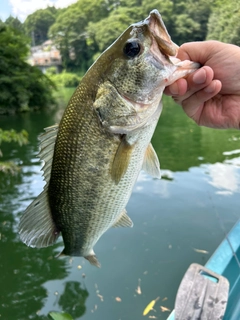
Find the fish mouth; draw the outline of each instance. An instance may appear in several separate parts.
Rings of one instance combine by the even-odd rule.
[[[171,83],[172,83],[182,76],[179,75],[183,74],[183,76],[196,70],[202,65],[198,63],[187,60],[182,61],[176,58],[179,46],[174,43],[171,39],[166,28],[159,12],[156,9],[151,11],[148,17],[143,21],[148,27],[152,37],[152,44],[151,48],[152,58],[152,63],[156,68],[161,69],[167,66],[171,68],[175,75],[171,77]],[[168,79],[165,79],[165,85],[170,85]]]
[[[141,28],[146,37],[150,37],[151,41],[148,58],[150,63],[157,69],[161,71],[165,69],[168,71],[163,74],[163,83],[165,86],[168,85],[168,75],[172,74],[177,68],[175,64],[170,60],[170,57],[176,57],[179,47],[172,41],[170,36],[165,26],[161,16],[157,9],[151,11],[148,17],[144,20],[140,22],[133,25],[132,27]]]
[[[148,27],[148,31],[152,39],[152,43],[150,48],[151,56],[152,54],[151,61],[152,65],[158,69],[162,70],[167,67],[167,69],[171,69],[171,73],[175,71],[176,67],[168,57],[175,57],[178,51],[178,46],[172,42],[171,38],[165,26],[160,14],[157,10],[153,10],[145,20]],[[168,79],[166,78],[164,82],[167,84]]]
[[[200,67],[200,63],[193,62],[188,60],[182,61],[176,58],[179,47],[172,41],[170,36],[165,26],[161,16],[157,9],[151,11],[148,17],[144,20],[136,25],[144,27],[146,31],[151,38],[152,42],[150,49],[151,56],[149,56],[150,61],[155,68],[159,70],[168,70],[162,80],[162,84],[165,86],[169,85],[178,79],[185,76],[190,73],[196,70]],[[171,74],[171,77],[167,76]]]
[[[167,56],[176,56],[179,47],[173,42],[172,41],[170,36],[165,26],[161,16],[157,9],[153,9],[150,13],[148,17],[144,20],[135,24],[133,24],[133,27],[143,27],[145,26],[148,31],[153,39],[155,39],[157,45],[159,50],[161,51],[161,53]]]
[[[148,26],[150,31],[156,42],[160,51],[164,54],[168,56],[176,56],[179,47],[173,42],[172,41],[170,36],[165,26],[161,16],[159,12],[156,9],[151,11],[149,15],[144,21]]]

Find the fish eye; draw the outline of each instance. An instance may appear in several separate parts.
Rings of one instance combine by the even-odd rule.
[[[129,58],[133,58],[137,56],[139,53],[141,49],[141,47],[138,41],[134,40],[133,41],[127,42],[124,47],[123,51],[125,55]]]

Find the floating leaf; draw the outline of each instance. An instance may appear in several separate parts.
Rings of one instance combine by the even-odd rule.
[[[93,313],[97,310],[98,307],[95,303],[94,307],[95,308],[90,311]]]
[[[209,253],[208,251],[199,249],[193,248],[194,251],[198,253],[206,254],[210,254]]]
[[[171,312],[171,310],[165,307],[161,306],[160,307],[162,312]]]
[[[141,291],[140,282],[141,284],[141,279],[138,279],[138,286],[136,290],[135,290],[137,294],[141,295],[142,292]]]
[[[141,293],[141,287],[139,285],[136,290],[135,290],[137,294],[141,295],[142,291]]]
[[[144,316],[148,314],[152,309],[153,311],[153,308],[156,302],[159,298],[158,296],[156,299],[151,301],[146,307],[143,312],[143,314]]]
[[[73,319],[70,314],[62,312],[51,312],[47,315],[51,318],[49,319],[58,320],[73,320]]]
[[[102,303],[104,300],[103,296],[98,293],[97,295]]]

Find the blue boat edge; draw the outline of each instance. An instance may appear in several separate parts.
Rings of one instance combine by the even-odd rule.
[[[223,320],[240,320],[240,267],[239,263],[240,259],[240,219],[234,226],[210,258],[204,267],[218,274],[223,276],[228,279],[230,285],[229,296],[227,307]],[[167,319],[168,320],[175,320],[175,312],[174,309]]]

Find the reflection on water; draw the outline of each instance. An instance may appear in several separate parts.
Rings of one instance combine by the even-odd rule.
[[[62,243],[61,238],[55,246],[38,250],[29,248],[20,242],[17,232],[17,227],[20,215],[33,198],[40,193],[44,185],[40,170],[41,165],[36,156],[38,151],[37,138],[44,128],[55,123],[61,111],[50,110],[42,113],[32,113],[0,118],[0,126],[4,129],[13,128],[17,130],[26,129],[30,135],[30,143],[20,148],[14,144],[6,144],[1,146],[5,159],[10,159],[22,165],[23,172],[13,177],[0,175],[0,318],[10,320],[45,319],[49,311],[64,311],[73,315],[74,319],[94,320],[104,319],[141,320],[143,310],[150,301],[160,296],[155,306],[156,311],[148,314],[164,320],[169,315],[161,311],[161,306],[172,309],[177,289],[181,279],[189,265],[194,261],[204,265],[210,256],[196,251],[197,248],[212,253],[224,237],[224,232],[228,231],[239,218],[240,168],[240,131],[213,130],[196,126],[191,120],[186,117],[178,106],[166,99],[165,108],[153,139],[153,144],[161,161],[162,180],[154,180],[142,171],[127,207],[128,213],[134,223],[134,228],[115,228],[108,231],[96,245],[95,250],[102,264],[102,269],[95,268],[82,258],[58,259],[54,256],[61,251]],[[135,292],[140,280],[141,284],[141,294]],[[224,229],[220,227],[219,218]]]
[[[232,165],[224,163],[216,163],[216,164],[208,166],[208,170],[210,178],[209,183],[219,190],[215,191],[219,194],[231,195],[235,192],[240,192],[240,177],[238,168]],[[236,163],[240,158],[236,159]]]
[[[75,318],[81,317],[85,312],[86,310],[85,302],[88,296],[89,295],[87,290],[82,288],[80,283],[72,281],[70,281],[65,283],[65,287],[64,292],[60,297],[59,302],[60,307],[61,306],[62,310],[64,310],[69,313]]]
[[[62,282],[58,280],[54,280],[56,281],[52,281],[46,282],[43,286],[47,289],[48,295],[45,301],[45,307],[39,311],[39,314],[43,314],[46,307],[53,311],[58,310],[63,310],[68,313],[71,314],[74,319],[82,317],[86,311],[86,300],[89,294],[84,284],[76,281],[66,281]],[[50,289],[54,287],[54,290]]]

